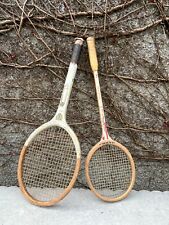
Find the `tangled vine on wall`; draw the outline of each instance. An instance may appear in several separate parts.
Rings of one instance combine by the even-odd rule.
[[[158,182],[155,180],[151,187],[150,182],[155,174],[148,174],[146,180],[142,175],[146,172],[142,168],[145,162],[150,162],[154,172],[158,165],[162,174],[167,168],[169,156],[169,75],[168,53],[169,41],[169,2],[158,0],[99,0],[95,1],[87,0],[65,0],[61,1],[41,0],[10,1],[4,0],[0,2],[0,79],[1,85],[0,96],[1,102],[0,119],[1,123],[0,144],[0,185],[16,185],[16,169],[19,150],[26,139],[33,129],[51,118],[57,108],[70,58],[71,48],[74,37],[79,36],[85,38],[90,35],[95,35],[97,42],[98,53],[100,68],[100,80],[108,123],[111,136],[128,147],[138,162],[138,180],[136,187],[149,189],[158,188]],[[80,138],[84,159],[91,146],[100,139],[99,117],[93,79],[88,62],[87,48],[84,46],[79,66],[79,72],[77,76],[68,111],[68,120]],[[85,186],[83,163],[79,183]],[[167,187],[162,185],[159,189],[164,189]]]

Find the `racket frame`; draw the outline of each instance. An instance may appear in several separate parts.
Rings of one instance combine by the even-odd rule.
[[[96,50],[95,43],[95,38],[93,37],[88,37],[87,40],[89,55],[90,63],[94,77],[96,91],[99,109],[100,119],[102,131],[102,135],[101,139],[89,152],[86,159],[85,166],[85,173],[87,182],[89,186],[92,191],[96,196],[104,201],[109,202],[114,202],[119,201],[127,197],[134,185],[136,176],[135,165],[134,161],[128,149],[117,141],[111,139],[108,133],[107,125],[106,123],[104,110],[101,92],[98,74],[98,63]],[[115,198],[112,198],[104,196],[98,193],[95,189],[90,178],[89,171],[89,167],[90,161],[92,157],[99,148],[108,144],[110,144],[122,150],[127,156],[130,162],[132,175],[131,178],[130,184],[128,188],[125,193],[122,194],[122,195]]]
[[[65,82],[62,94],[58,108],[56,113],[54,117],[49,121],[45,123],[33,131],[28,138],[25,143],[21,151],[18,163],[18,167],[17,171],[18,181],[20,188],[22,192],[28,201],[35,205],[42,206],[49,206],[53,205],[61,200],[69,193],[73,186],[77,178],[80,168],[81,151],[79,142],[77,137],[74,132],[67,123],[66,120],[66,115],[68,103],[69,101],[72,88],[77,69],[77,62],[80,55],[80,53],[81,47],[83,43],[83,39],[81,38],[76,38],[72,55],[71,62],[70,62]],[[22,178],[23,176],[23,169],[22,167],[25,155],[29,146],[37,135],[44,130],[54,126],[60,127],[66,130],[72,139],[73,142],[75,147],[77,158],[75,169],[73,176],[68,186],[64,191],[63,193],[59,195],[60,196],[49,201],[41,201],[36,199],[28,193],[28,192]]]
[[[116,202],[121,200],[127,197],[128,195],[131,191],[134,185],[135,181],[135,164],[131,155],[127,148],[118,142],[114,140],[112,140],[109,136],[109,138],[105,140],[101,139],[89,152],[86,159],[85,166],[85,173],[87,182],[91,190],[96,196],[104,201],[109,202]],[[119,196],[114,198],[108,197],[102,195],[98,192],[96,190],[93,185],[89,173],[90,175],[89,167],[90,161],[93,156],[98,149],[103,146],[108,144],[112,145],[115,147],[116,147],[124,152],[128,158],[131,166],[132,174],[130,184],[127,190],[123,194]]]

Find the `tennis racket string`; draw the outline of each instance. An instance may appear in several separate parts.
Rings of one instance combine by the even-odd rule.
[[[98,193],[103,196],[114,198],[118,197],[125,193],[130,185],[132,177],[131,163],[130,162],[127,156],[122,150],[111,144],[107,144],[98,148],[91,158],[89,165],[89,175],[93,186]]]
[[[49,201],[59,196],[68,186],[73,176],[75,169],[77,157],[74,144],[70,136],[67,131],[62,128],[55,126],[48,128],[39,133],[28,147],[26,153],[23,164],[23,181],[29,194],[34,198],[41,201]]]

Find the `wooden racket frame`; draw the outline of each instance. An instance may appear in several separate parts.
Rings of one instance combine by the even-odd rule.
[[[40,206],[51,206],[60,201],[69,193],[74,185],[75,182],[78,176],[78,175],[80,168],[80,159],[77,159],[75,169],[74,174],[70,183],[69,184],[69,185],[65,190],[59,197],[60,198],[55,198],[50,201],[42,202],[44,201],[39,201],[32,197],[26,190],[26,188],[23,182],[21,176],[22,178],[22,169],[18,169],[18,180],[20,187],[21,190],[24,195],[29,202],[35,205]],[[22,168],[21,165],[22,165],[22,161],[26,152],[26,148],[23,148],[21,152],[19,163],[19,165],[18,166]]]
[[[18,163],[18,169],[17,171],[18,181],[20,188],[21,191],[28,201],[33,204],[39,206],[51,206],[60,201],[65,197],[66,197],[69,192],[70,192],[74,185],[78,176],[78,175],[80,168],[81,163],[80,150],[80,146],[77,137],[68,125],[63,127],[64,123],[63,125],[61,121],[59,125],[57,122],[57,126],[61,127],[67,131],[71,137],[73,142],[74,142],[75,148],[77,152],[77,156],[75,168],[73,176],[68,186],[64,191],[63,193],[59,195],[60,196],[49,201],[40,201],[31,196],[27,190],[22,178],[23,176],[23,171],[22,167],[25,155],[30,143],[27,146],[25,142],[25,144],[22,149],[20,155]],[[46,123],[48,127],[49,129],[49,125]]]
[[[122,145],[118,142],[115,141],[110,138],[107,140],[102,140],[93,147],[89,152],[86,159],[85,166],[85,173],[87,182],[91,190],[96,196],[104,201],[109,202],[114,202],[119,201],[127,197],[130,192],[132,189],[134,185],[135,181],[135,165],[131,155],[127,148]],[[108,144],[110,144],[122,150],[127,156],[130,162],[132,173],[131,181],[129,186],[125,193],[118,197],[114,198],[107,197],[100,194],[96,191],[94,187],[90,178],[89,171],[89,167],[90,161],[92,157],[98,149],[99,148]]]
[[[108,133],[107,126],[106,124],[104,111],[100,87],[98,73],[98,63],[96,50],[95,45],[95,41],[94,37],[88,37],[87,40],[88,48],[90,63],[93,73],[94,77],[96,90],[98,102],[100,116],[100,120],[102,129],[102,137],[100,141],[90,150],[87,156],[85,164],[85,173],[87,182],[89,186],[92,191],[96,196],[104,201],[109,202],[114,202],[119,201],[127,197],[134,185],[136,176],[135,165],[134,161],[128,149],[118,142],[111,139]],[[89,167],[90,161],[92,157],[98,149],[99,148],[106,144],[110,144],[122,150],[127,156],[130,162],[131,168],[131,174],[132,172],[130,184],[128,188],[125,193],[122,194],[122,195],[115,198],[107,197],[102,195],[98,193],[94,187],[90,178],[89,171]]]
[[[32,133],[31,134],[26,141],[21,151],[18,163],[18,167],[17,172],[18,181],[21,191],[28,201],[35,205],[40,206],[49,206],[53,205],[61,200],[69,193],[73,186],[77,178],[80,168],[80,164],[81,154],[80,145],[77,137],[74,132],[69,126],[66,121],[66,116],[67,108],[69,100],[75,75],[76,75],[78,58],[79,58],[80,54],[81,47],[83,44],[83,39],[81,38],[76,38],[75,40],[74,47],[71,60],[67,74],[65,83],[60,102],[56,113],[54,117],[48,122],[44,124],[39,127]],[[74,144],[77,157],[76,162],[74,173],[72,178],[68,186],[64,191],[63,193],[59,195],[60,196],[49,201],[39,201],[29,194],[23,181],[23,171],[22,167],[27,149],[34,139],[38,133],[39,133],[47,128],[49,128],[53,126],[57,126],[62,128],[66,130],[69,134]]]

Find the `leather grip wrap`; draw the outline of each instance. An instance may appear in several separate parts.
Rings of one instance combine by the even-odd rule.
[[[76,38],[75,40],[75,44],[74,45],[71,59],[71,63],[73,63],[77,64],[80,56],[81,48],[83,44],[83,39],[81,38]]]
[[[94,37],[89,37],[87,38],[88,50],[90,62],[91,67],[93,72],[96,71],[98,71],[98,63],[96,50],[95,45],[95,41]]]

